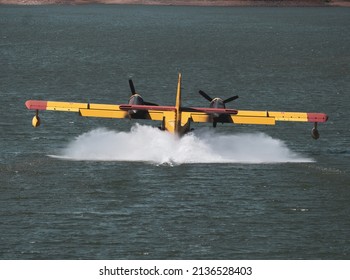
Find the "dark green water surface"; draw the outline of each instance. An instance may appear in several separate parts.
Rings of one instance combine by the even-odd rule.
[[[0,11],[0,259],[350,259],[350,147],[349,111],[350,107],[350,10],[346,8],[238,8],[111,6],[107,5],[18,7],[1,5]],[[143,122],[139,126],[129,120],[85,119],[71,113],[45,112],[41,113],[42,125],[36,129],[31,127],[32,112],[25,109],[24,102],[29,99],[103,103],[127,103],[129,95],[128,78],[132,77],[137,90],[148,101],[166,105],[174,105],[178,71],[183,74],[183,106],[208,106],[207,102],[196,93],[201,89],[214,96],[229,97],[237,93],[241,98],[229,104],[229,108],[261,110],[326,112],[330,121],[319,125],[321,137],[317,142],[310,138],[311,123],[279,123],[274,127],[219,125],[214,132],[209,125],[194,125],[194,133],[178,140],[151,127],[155,123]]]

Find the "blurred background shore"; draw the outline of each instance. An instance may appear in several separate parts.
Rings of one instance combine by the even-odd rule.
[[[283,6],[339,6],[350,7],[350,0],[286,0],[282,1],[276,0],[267,0],[263,1],[259,0],[199,0],[0,0],[0,4],[30,5],[38,5],[61,4],[81,5],[82,4],[126,4],[149,5],[178,5],[201,6]]]

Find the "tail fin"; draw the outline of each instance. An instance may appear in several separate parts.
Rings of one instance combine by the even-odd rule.
[[[178,75],[177,96],[176,94],[176,103],[175,108],[176,106],[175,123],[175,130],[179,135],[181,132],[181,77],[182,77],[180,72]]]

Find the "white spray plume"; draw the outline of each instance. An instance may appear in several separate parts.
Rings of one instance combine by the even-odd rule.
[[[231,134],[228,135],[224,134],[216,133],[212,130],[199,130],[188,134],[181,138],[153,127],[136,124],[132,128],[130,132],[122,132],[109,130],[101,128],[90,131],[79,136],[60,152],[62,153],[55,157],[72,160],[107,161],[140,161],[158,164],[210,163],[274,163],[297,162],[313,162],[313,160],[302,156],[293,152],[287,147],[283,141],[271,137],[263,133]]]

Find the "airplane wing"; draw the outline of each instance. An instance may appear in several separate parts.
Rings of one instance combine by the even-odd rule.
[[[328,116],[322,113],[286,112],[262,111],[257,111],[239,110],[223,108],[210,108],[190,107],[168,106],[144,105],[122,104],[118,105],[110,104],[81,103],[53,101],[29,100],[25,104],[29,110],[36,110],[36,115],[33,117],[32,124],[35,128],[40,125],[39,111],[44,110],[74,112],[84,117],[113,118],[140,119],[145,119],[157,121],[162,121],[161,127],[167,131],[181,135],[189,131],[191,122],[211,122],[215,127],[217,123],[249,124],[260,125],[274,125],[278,121],[307,122],[315,123],[312,131],[312,135],[316,140],[319,136],[317,129],[317,123],[322,122],[327,122]]]
[[[223,109],[214,109],[218,111],[209,111],[213,108],[197,108],[203,110],[190,110],[193,108],[185,109],[182,112],[182,121],[189,120],[192,122],[212,122],[213,118],[212,114],[217,113],[221,114],[218,122],[225,123],[244,124],[267,125],[275,125],[276,121],[306,122],[311,122],[315,123],[322,122],[326,122],[328,118],[327,114],[321,113],[288,112],[260,111],[237,110]]]
[[[74,112],[79,114],[84,117],[116,118],[129,118],[128,111],[134,110],[141,111],[147,111],[148,113],[141,119],[162,120],[162,114],[166,111],[175,111],[175,106],[161,106],[143,105],[139,105],[119,104],[121,105],[107,104],[83,103],[52,101],[28,100],[25,104],[28,110],[37,110],[41,111],[44,110],[55,111]]]
[[[82,116],[91,117],[120,118],[128,118],[128,112],[120,109],[119,105],[102,104],[84,103],[67,102],[51,101],[32,100],[28,100],[25,104],[28,110],[46,110],[55,111],[74,112],[78,113]]]
[[[181,107],[181,74],[179,72],[175,106],[158,106],[144,101],[135,91],[134,85],[130,79],[129,82],[132,94],[128,104],[105,104],[83,103],[52,101],[32,100],[26,101],[25,105],[30,110],[35,110],[37,114],[33,117],[32,124],[35,128],[40,125],[39,111],[44,110],[74,112],[84,117],[115,118],[145,119],[161,121],[161,129],[181,136],[190,130],[190,122],[211,122],[215,128],[217,123],[249,124],[262,125],[274,125],[278,121],[307,122],[311,122],[315,124],[312,130],[312,135],[316,140],[319,136],[317,129],[317,123],[322,122],[327,122],[328,116],[322,113],[288,112],[260,111],[239,110],[223,108],[211,108],[214,107],[225,107],[224,104],[237,98],[239,96],[234,96],[224,100],[212,98],[200,90],[201,95],[210,101],[212,107],[208,108],[194,107]]]
[[[233,117],[233,123],[240,123],[240,119],[243,119],[253,117],[257,118],[258,122],[269,118],[273,118],[275,122],[278,121],[301,122],[325,122],[328,120],[328,116],[323,113],[318,113],[296,112],[287,112],[265,111],[254,111],[238,110],[237,117],[236,121]],[[256,123],[259,124],[261,123]]]

